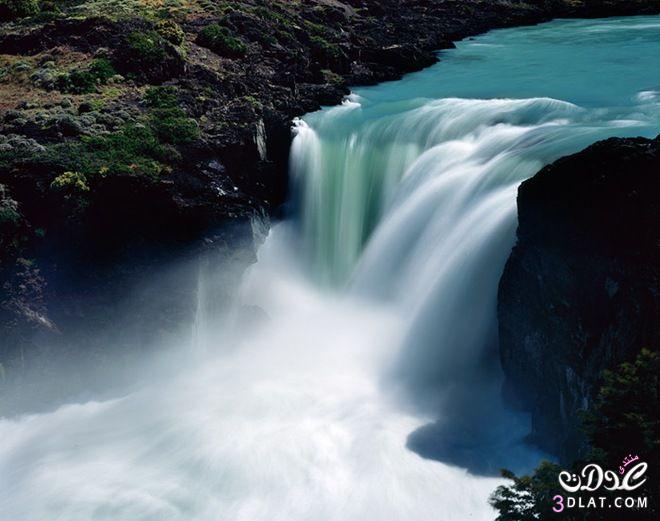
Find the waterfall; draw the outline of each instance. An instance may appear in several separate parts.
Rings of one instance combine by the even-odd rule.
[[[500,400],[501,375],[497,356],[495,310],[498,279],[515,238],[517,185],[545,164],[607,136],[656,134],[660,131],[660,89],[658,16],[628,21],[624,19],[555,22],[535,27],[498,31],[458,44],[437,66],[395,82],[358,90],[342,106],[324,109],[297,120],[291,154],[292,216],[272,227],[255,264],[245,276],[232,312],[224,313],[212,301],[236,275],[221,265],[200,263],[195,349],[176,349],[160,366],[152,365],[137,386],[118,398],[71,403],[48,413],[0,419],[0,513],[13,521],[44,519],[116,521],[140,520],[315,521],[493,520],[487,497],[501,481],[492,472],[498,466],[527,471],[541,456],[521,442],[528,429],[527,418],[507,410]],[[231,317],[241,317],[233,329],[226,327]]]
[[[497,377],[495,306],[498,281],[515,237],[515,198],[518,185],[547,163],[621,130],[621,108],[589,110],[568,102],[547,98],[515,99],[424,99],[379,103],[353,95],[344,105],[319,112],[296,124],[292,158],[292,175],[299,208],[301,241],[313,278],[327,285],[348,286],[349,293],[376,301],[389,301],[403,320],[405,332],[395,370],[412,388],[415,399],[436,411],[441,402],[452,402],[457,414],[467,405],[490,404],[474,392],[475,383]],[[644,112],[657,116],[657,106],[630,108],[637,117]],[[629,119],[628,126],[638,129],[644,122]],[[461,401],[469,395],[469,404]]]

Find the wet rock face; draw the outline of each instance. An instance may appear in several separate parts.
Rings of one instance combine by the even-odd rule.
[[[632,358],[644,347],[657,349],[660,339],[658,320],[660,309],[660,138],[612,139],[600,142],[575,155],[564,158],[549,166],[521,185],[518,196],[519,229],[518,240],[507,263],[500,285],[498,301],[499,336],[502,364],[507,380],[505,391],[513,402],[533,413],[532,439],[543,448],[566,459],[576,457],[584,447],[579,428],[579,413],[592,403],[603,371]]]

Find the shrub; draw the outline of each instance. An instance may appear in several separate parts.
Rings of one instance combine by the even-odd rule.
[[[97,83],[96,79],[92,73],[86,70],[81,70],[77,69],[70,72],[69,74],[60,76],[57,83],[58,90],[71,93],[78,94],[90,93],[95,91]]]
[[[80,141],[69,141],[48,146],[45,152],[25,159],[30,164],[45,165],[52,169],[78,173],[89,181],[94,175],[129,174],[137,174],[155,177],[165,170],[164,161],[177,158],[176,151],[162,144],[152,129],[147,126],[136,124],[128,124],[118,131],[108,135],[83,137]]]
[[[18,209],[18,203],[9,197],[4,185],[0,183],[0,226],[4,224],[9,224],[16,225],[21,219]]]
[[[108,136],[101,136],[84,138],[79,155],[83,160],[84,166],[88,171],[98,173],[134,173],[155,176],[161,173],[164,168],[162,162],[175,154],[162,144],[160,142],[152,129],[143,125],[131,124],[126,126],[121,130]]]
[[[230,30],[226,27],[221,26],[217,24],[211,24],[202,29],[197,38],[198,45],[206,47],[221,55],[229,57],[238,57],[244,55],[247,50],[247,46],[243,42],[232,35]]]
[[[106,82],[117,73],[108,59],[100,58],[92,61],[87,69],[76,69],[68,73],[60,74],[55,81],[55,87],[62,92],[77,94],[85,94],[95,92],[98,85],[108,83]]]
[[[39,0],[0,0],[0,5],[10,18],[20,18],[37,14],[39,11]]]
[[[111,78],[117,74],[117,73],[110,61],[106,58],[97,58],[90,63],[89,71],[96,79],[100,84],[104,84],[108,82]]]
[[[155,27],[157,33],[166,40],[175,45],[179,46],[183,44],[185,40],[185,34],[181,27],[174,21],[169,19],[165,19],[158,22]]]
[[[292,21],[285,15],[268,8],[261,6],[255,8],[253,12],[262,19],[270,21],[275,22],[283,26],[288,26],[292,25]]]
[[[174,145],[190,143],[199,137],[199,128],[197,123],[193,118],[188,118],[183,110],[176,108],[170,108],[166,109],[158,109],[153,111],[151,120],[151,124],[158,137],[163,141]]]
[[[135,55],[136,65],[145,65],[150,67],[156,65],[166,57],[166,53],[164,47],[164,39],[154,29],[144,32],[135,31],[129,34],[127,40],[132,53]]]
[[[87,192],[90,190],[85,176],[79,172],[67,171],[56,177],[50,184],[51,189],[61,191],[72,193],[82,193]]]
[[[603,381],[593,409],[585,415],[584,426],[592,448],[591,458],[612,461],[620,457],[621,447],[625,446],[634,454],[643,454],[652,468],[660,462],[660,418],[656,413],[660,408],[660,353],[643,348],[634,361],[621,364],[615,371],[604,371]],[[649,462],[652,457],[656,462]]]
[[[642,349],[635,361],[621,364],[614,371],[605,371],[601,388],[592,410],[585,414],[583,426],[591,448],[586,460],[591,463],[596,463],[607,469],[619,464],[625,446],[626,453],[640,455],[652,470],[660,464],[660,420],[656,412],[660,409],[660,353]],[[554,520],[558,515],[551,510],[553,503],[551,498],[559,492],[557,478],[561,468],[555,464],[544,462],[529,476],[516,477],[511,471],[502,471],[502,475],[513,483],[498,487],[490,499],[490,504],[500,512],[495,521],[533,521]],[[618,521],[622,519],[620,512],[579,510],[562,514],[561,519],[587,521]],[[653,499],[659,497],[660,487],[657,481],[648,480],[636,493]],[[657,513],[650,509],[646,512],[631,511],[634,519],[647,521],[657,518]],[[584,466],[584,462],[576,462],[572,470],[575,474]]]
[[[304,24],[305,26],[308,30],[310,34],[314,34],[318,36],[324,36],[327,32],[326,28],[323,26],[319,24],[314,23],[308,20],[305,20]]]
[[[148,88],[145,93],[144,99],[148,106],[159,109],[174,108],[178,106],[178,89],[173,86],[157,86]]]
[[[336,85],[340,85],[344,84],[344,79],[338,74],[328,69],[322,69],[321,72],[323,76],[325,83]]]

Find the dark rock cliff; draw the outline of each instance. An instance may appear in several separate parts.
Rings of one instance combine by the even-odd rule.
[[[585,447],[580,430],[580,411],[590,408],[604,370],[631,359],[643,348],[657,349],[660,344],[659,312],[660,304],[660,138],[608,139],[544,168],[535,176],[521,185],[518,195],[518,240],[506,265],[499,289],[498,311],[501,358],[506,380],[505,392],[515,403],[532,412],[533,424],[532,441],[566,461],[578,456]]]

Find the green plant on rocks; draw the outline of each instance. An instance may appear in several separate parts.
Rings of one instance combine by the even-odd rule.
[[[84,69],[75,69],[68,73],[61,74],[55,78],[55,87],[61,92],[77,94],[86,94],[95,92],[98,86],[106,84],[112,77],[116,75],[116,72],[110,61],[105,58],[100,58],[92,61],[88,67]]]
[[[182,45],[185,41],[185,34],[182,28],[173,20],[169,19],[165,19],[156,23],[155,28],[156,32],[164,39],[177,46]]]
[[[34,15],[38,13],[40,9],[38,0],[0,0],[0,12],[4,12],[5,16],[9,18],[21,18]]]
[[[229,28],[216,24],[210,24],[201,30],[197,38],[197,43],[202,46],[210,49],[220,55],[234,58],[244,55],[247,51],[247,46],[239,39],[233,36]]]
[[[95,78],[99,83],[104,84],[106,83],[118,73],[114,68],[111,62],[106,58],[97,58],[92,61],[89,67],[89,71]]]
[[[137,123],[125,124],[119,131],[105,135],[84,136],[79,140],[71,140],[51,144],[39,151],[26,151],[22,153],[14,153],[11,157],[12,164],[25,167],[58,172],[72,172],[61,179],[51,188],[56,189],[81,180],[92,190],[91,181],[97,176],[124,174],[141,175],[155,177],[168,170],[166,163],[180,159],[178,153],[160,140],[151,126]],[[77,185],[81,194],[86,191],[81,185]],[[0,155],[0,165],[4,158]]]
[[[127,40],[130,48],[134,55],[136,61],[136,65],[143,65],[149,67],[157,66],[166,56],[166,52],[164,47],[165,41],[161,35],[154,30],[149,30],[144,32],[136,31],[129,34]]]
[[[74,193],[82,193],[90,191],[85,175],[78,172],[67,171],[58,176],[51,182],[50,186],[52,190]]]
[[[9,196],[4,185],[0,183],[0,226],[7,224],[11,225],[15,225],[20,221],[21,217],[18,211],[18,203]]]
[[[161,141],[174,145],[191,143],[199,137],[199,127],[196,121],[192,118],[188,118],[183,110],[176,108],[164,108],[162,109],[156,109],[152,111],[150,123],[156,134]]]
[[[174,108],[178,106],[178,89],[173,86],[156,86],[154,87],[149,87],[146,91],[143,98],[147,105],[150,107],[158,109]]]

